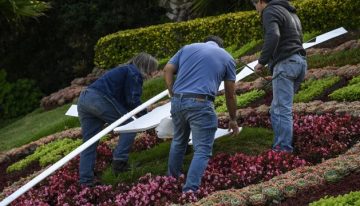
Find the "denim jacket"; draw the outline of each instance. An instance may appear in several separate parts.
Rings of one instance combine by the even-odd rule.
[[[89,88],[99,91],[115,100],[125,108],[129,111],[131,111],[142,103],[141,101],[143,78],[141,74],[136,66],[132,64],[122,65],[114,68],[105,73],[105,74],[89,86]],[[138,117],[146,113],[146,109],[138,114]]]

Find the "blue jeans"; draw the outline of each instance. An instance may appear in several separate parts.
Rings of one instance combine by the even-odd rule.
[[[186,183],[183,188],[183,192],[191,190],[194,191],[198,190],[200,185],[203,174],[207,166],[209,158],[212,154],[212,150],[215,133],[217,129],[218,122],[212,101],[210,101],[193,98],[179,98],[173,97],[171,101],[171,113],[174,126],[174,136],[171,145],[168,163],[168,175],[176,177],[180,176],[184,157],[189,139],[190,131],[192,132],[192,136],[194,151],[194,155],[189,168],[187,175]]]
[[[306,58],[298,54],[294,54],[286,59],[281,61],[275,65],[273,75],[272,85],[273,89],[273,97],[270,111],[272,127],[274,132],[274,138],[273,149],[276,150],[291,152],[293,151],[292,140],[293,142],[293,117],[292,110],[294,93],[299,89],[301,83],[304,79],[307,69],[307,65]]]
[[[78,112],[82,129],[82,134],[84,143],[102,130],[105,123],[112,123],[128,112],[123,106],[118,103],[114,99],[95,90],[89,88],[81,93],[78,102]],[[92,183],[94,176],[94,170],[96,158],[96,153],[97,141],[96,143],[84,150],[80,155],[80,161],[79,174],[80,178],[79,182],[83,184]],[[135,139],[136,133],[125,133],[120,136],[117,146],[113,152],[113,159],[127,161],[131,147]],[[130,119],[123,124],[125,124],[133,120]]]

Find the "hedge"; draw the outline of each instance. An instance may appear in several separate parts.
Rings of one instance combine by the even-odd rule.
[[[261,39],[262,31],[260,27],[260,18],[255,10],[235,13],[231,13],[214,17],[200,18],[184,22],[163,24],[137,29],[120,31],[100,38],[95,47],[95,56],[94,63],[98,67],[107,69],[124,62],[140,51],[145,51],[161,59],[162,58],[171,56],[180,48],[184,45],[189,43],[201,41],[207,35],[212,34],[221,36],[225,42],[225,46],[235,45],[240,46],[254,39]],[[360,6],[360,0],[345,0],[341,1],[335,0],[304,0],[293,2],[294,6],[298,8],[298,14],[302,22],[304,31],[323,31],[343,26],[347,28],[359,28],[359,24],[360,18],[357,11]]]

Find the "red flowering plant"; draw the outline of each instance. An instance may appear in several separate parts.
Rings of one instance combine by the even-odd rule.
[[[295,153],[306,160],[314,163],[318,163],[324,158],[331,158],[343,152],[355,143],[358,139],[358,135],[360,132],[360,123],[359,118],[353,117],[349,115],[336,115],[327,113],[322,115],[307,115],[301,116],[295,115],[294,120],[294,137]]]

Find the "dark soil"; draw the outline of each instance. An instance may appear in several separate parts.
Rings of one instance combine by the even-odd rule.
[[[346,42],[351,40],[358,39],[360,36],[360,31],[349,31],[349,32],[345,34],[338,37],[334,38],[329,41],[324,42],[316,46],[313,47],[315,48],[334,48]]]
[[[309,205],[309,203],[316,201],[326,196],[334,196],[343,195],[349,193],[353,191],[359,191],[360,189],[360,172],[359,172],[348,175],[344,178],[338,182],[334,183],[327,183],[321,186],[313,187],[308,189],[308,190],[298,193],[297,193],[296,197],[286,199],[286,200],[279,204],[277,205],[284,206],[305,206]]]
[[[16,162],[19,160],[23,159],[23,156],[21,159],[20,157],[11,161],[7,161],[0,164],[0,192],[2,192],[4,188],[8,187],[9,186],[23,177],[28,177],[28,176],[36,171],[39,171],[41,168],[38,162],[35,162],[23,169],[23,170],[10,173],[7,173],[6,171],[7,167]]]

